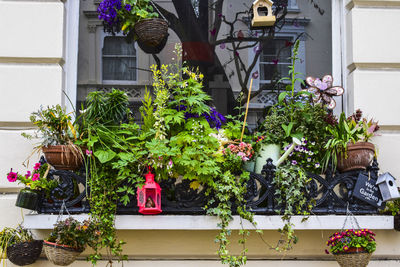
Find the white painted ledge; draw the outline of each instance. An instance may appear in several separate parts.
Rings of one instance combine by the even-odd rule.
[[[117,215],[115,224],[116,229],[123,230],[217,230],[218,219],[214,217],[202,215],[198,216],[180,215],[158,215],[152,216],[130,215]],[[340,215],[325,215],[321,216],[310,216],[307,221],[301,222],[304,216],[293,216],[291,221],[294,225],[294,229],[299,230],[334,230],[342,228],[346,216]],[[367,215],[369,216],[355,216],[360,228],[366,228],[378,230],[381,229],[394,229],[394,216]],[[25,216],[24,227],[31,229],[52,229],[57,220],[58,215],[34,215],[30,214]],[[255,220],[257,223],[257,229],[266,230],[275,230],[281,228],[284,224],[279,216],[270,216],[256,215]],[[234,215],[234,219],[229,228],[233,230],[237,230],[241,229],[240,218]],[[82,215],[73,215],[76,219],[82,221],[88,218],[87,214]],[[248,221],[243,221],[243,227],[247,229],[255,229]],[[349,221],[345,228],[354,228],[357,226],[352,226]],[[69,216],[63,216],[64,219]]]

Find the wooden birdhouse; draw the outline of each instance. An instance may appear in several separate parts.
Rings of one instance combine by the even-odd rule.
[[[269,0],[255,0],[252,5],[253,9],[253,14],[254,16],[251,23],[252,23],[252,27],[263,27],[272,26],[276,23],[276,18],[273,14],[272,8],[273,2]]]
[[[395,181],[396,180],[390,173],[386,172],[378,177],[378,179],[376,183],[379,187],[383,200],[384,201],[388,201],[400,198],[400,194]]]
[[[158,214],[162,212],[161,205],[161,188],[158,183],[154,181],[154,174],[152,174],[149,167],[149,172],[145,176],[146,181],[144,186],[137,188],[137,204],[139,208],[139,212],[143,214],[150,215]]]

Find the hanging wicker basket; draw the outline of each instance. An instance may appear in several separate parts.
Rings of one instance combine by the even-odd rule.
[[[63,266],[67,266],[73,263],[76,259],[83,251],[84,250],[77,250],[71,247],[63,245],[59,245],[45,240],[44,243],[44,248],[46,256],[50,262],[51,262],[56,265]]]
[[[145,19],[140,21],[136,23],[134,27],[134,31],[136,36],[139,47],[145,52],[151,54],[156,54],[160,52],[165,46],[168,38],[168,23],[164,19],[158,18],[153,18],[151,19]]]
[[[370,260],[372,253],[368,253],[368,252],[361,248],[350,248],[348,252],[344,253],[340,253],[334,254],[336,260],[341,267],[366,267],[368,264]]]
[[[34,263],[39,257],[42,251],[43,244],[43,240],[34,240],[34,241],[18,243],[7,247],[7,256],[10,261],[14,264],[20,266],[29,265]]]

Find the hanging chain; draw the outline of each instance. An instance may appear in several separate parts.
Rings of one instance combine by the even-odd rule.
[[[349,202],[347,202],[346,215],[346,219],[345,217],[344,223],[342,227],[342,232],[345,229],[347,221],[350,217],[350,223],[352,228],[355,229],[361,229],[357,220],[353,213],[350,211],[349,206]],[[354,227],[355,226],[357,227]]]
[[[167,21],[166,17],[161,13],[163,12],[160,12],[160,11],[157,7],[155,3],[151,0],[150,1],[150,2],[156,10],[161,16],[164,20],[168,22],[169,25],[168,19]]]

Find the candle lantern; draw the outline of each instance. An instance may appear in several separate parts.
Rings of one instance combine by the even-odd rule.
[[[139,212],[143,214],[150,215],[158,214],[162,212],[161,205],[161,188],[158,183],[154,181],[154,174],[152,174],[149,166],[149,172],[145,176],[146,180],[144,186],[137,188],[137,203],[139,208]]]
[[[273,2],[269,0],[255,0],[253,3],[253,16],[254,16],[251,23],[253,28],[254,27],[263,27],[272,26],[276,23],[276,18],[273,14],[272,8],[273,4]]]

